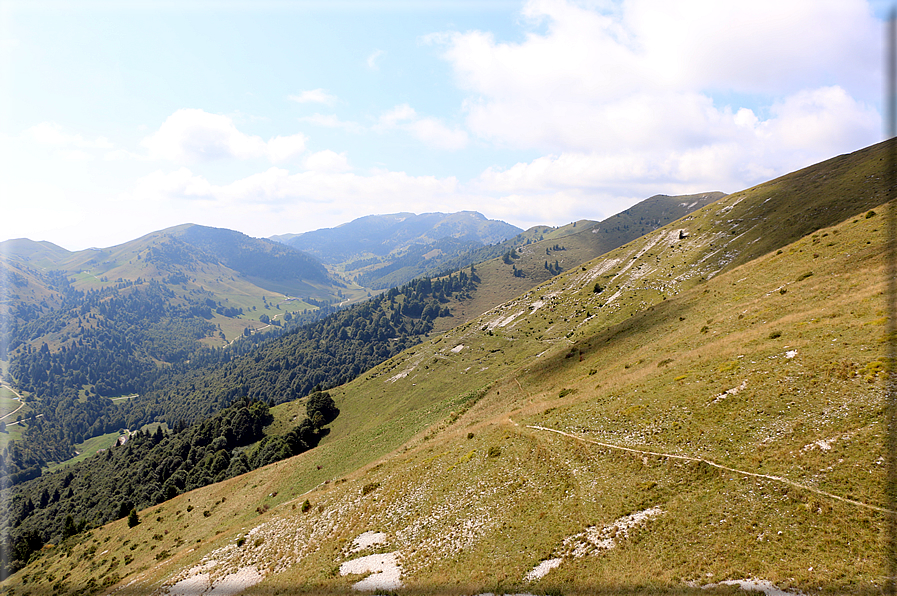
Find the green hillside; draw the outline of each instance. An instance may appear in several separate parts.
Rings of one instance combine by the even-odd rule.
[[[375,590],[419,594],[734,593],[725,581],[769,582],[790,593],[875,594],[883,588],[884,468],[883,433],[884,231],[883,145],[872,146],[724,198],[598,258],[575,266],[479,316],[393,357],[353,381],[330,391],[341,413],[316,449],[138,512],[142,523],[129,529],[124,519],[43,549],[31,564],[1,584],[6,593],[199,593],[208,592],[349,594],[358,581]],[[298,404],[286,403],[271,412],[282,425],[300,413]],[[368,577],[375,562],[384,574]]]
[[[441,321],[436,330],[447,330],[449,322],[466,321],[533,288],[560,273],[606,253],[726,196],[721,191],[691,195],[672,196],[658,195],[644,200],[624,211],[599,222],[583,220],[556,228],[543,226],[535,227],[501,244],[478,251],[470,257],[477,263],[480,282],[469,300],[458,301],[451,306],[454,319]],[[452,265],[463,265],[460,261]]]

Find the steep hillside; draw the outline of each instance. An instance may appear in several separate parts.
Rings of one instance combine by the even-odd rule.
[[[480,282],[469,300],[460,300],[451,305],[454,324],[471,319],[499,304],[511,299],[544,282],[561,272],[593,259],[724,197],[721,191],[694,195],[669,196],[659,195],[644,200],[624,211],[599,222],[581,220],[558,228],[536,227],[499,245],[482,249],[470,256],[471,262],[476,262]],[[448,318],[436,330],[448,330]],[[451,265],[463,265],[464,261],[457,261]]]
[[[317,449],[139,512],[141,523],[130,530],[123,519],[43,551],[30,565],[1,585],[17,594],[112,592],[174,594],[226,593],[352,593],[354,588],[406,593],[733,593],[723,582],[770,582],[793,593],[878,593],[884,579],[881,535],[885,521],[883,432],[884,214],[879,145],[729,196],[595,260],[576,267],[432,341],[405,351],[331,393],[342,413]],[[287,422],[302,409],[295,401],[273,410],[276,419]]]

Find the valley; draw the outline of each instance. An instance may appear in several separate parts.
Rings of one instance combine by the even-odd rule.
[[[597,254],[585,255],[600,226],[582,221],[468,268],[464,288],[443,305],[452,316],[433,316],[432,327],[369,367],[326,384],[339,412],[316,448],[143,508],[133,528],[122,518],[45,545],[1,585],[6,594],[168,593],[347,594],[366,587],[415,594],[733,593],[733,582],[766,582],[792,593],[878,593],[884,583],[882,531],[890,504],[884,499],[884,237],[889,208],[882,178],[887,144],[880,144],[715,200]],[[305,389],[273,404],[265,434],[285,436],[306,409]],[[413,283],[407,292],[377,296],[389,317],[423,295],[441,305],[428,278],[429,294]],[[286,334],[247,353],[247,360],[279,362],[278,350],[292,354]],[[27,482],[29,492],[61,478],[63,468]],[[221,370],[179,382],[182,386],[227,378]],[[260,375],[259,385],[276,386],[276,376]]]

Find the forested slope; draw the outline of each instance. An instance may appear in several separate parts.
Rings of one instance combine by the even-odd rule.
[[[7,505],[0,513],[0,528],[5,539],[3,551],[12,554],[8,563],[13,571],[24,564],[33,552],[47,542],[57,542],[82,531],[127,516],[132,509],[142,509],[175,497],[179,494],[236,476],[315,447],[339,412],[329,394],[318,392],[308,397],[305,418],[284,435],[265,434],[264,429],[272,421],[266,402],[243,399],[195,425],[181,428],[170,434],[163,433],[160,425],[154,433],[137,432],[122,437],[125,441],[88,460],[5,491],[2,499]]]

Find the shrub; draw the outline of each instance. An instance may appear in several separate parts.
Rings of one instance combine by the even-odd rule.
[[[236,543],[238,547],[242,547],[245,542],[245,536],[242,536],[238,538]]]
[[[209,517],[212,515],[211,512],[212,511],[206,510],[203,511],[203,516],[205,517]]]
[[[307,512],[311,509],[311,505],[309,500],[307,498],[303,503],[301,507],[302,514]]]
[[[796,278],[796,282],[799,282],[804,280],[813,275],[813,271],[809,271],[800,275]]]
[[[487,456],[488,457],[492,458],[496,458],[501,456],[501,448],[498,446],[491,446],[488,451]]]
[[[769,334],[768,338],[771,339],[776,339],[780,337],[781,337],[782,333],[779,331],[773,331]]]
[[[128,528],[132,528],[140,523],[138,515],[136,511],[136,508],[132,508],[128,516]]]
[[[467,437],[467,439],[473,439],[475,435],[474,434],[473,432],[468,432]]]
[[[365,485],[362,489],[362,495],[366,495],[372,492],[380,487],[380,482],[374,482]]]
[[[866,213],[865,218],[868,219],[876,215],[876,212],[873,210],[871,210]]]
[[[102,587],[109,587],[116,584],[120,581],[120,576],[116,573],[111,573],[105,577],[102,583]]]

